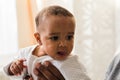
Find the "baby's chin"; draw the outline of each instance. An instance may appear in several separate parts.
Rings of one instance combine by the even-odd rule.
[[[68,55],[66,55],[59,53],[61,54],[56,54],[58,55],[53,58],[56,60],[62,61],[66,59],[67,59]]]

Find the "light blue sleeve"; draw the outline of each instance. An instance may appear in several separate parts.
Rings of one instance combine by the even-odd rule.
[[[120,52],[119,54],[115,56],[109,66],[105,75],[105,79],[103,80],[120,80]]]

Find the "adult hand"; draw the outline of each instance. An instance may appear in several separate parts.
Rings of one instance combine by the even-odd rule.
[[[65,80],[65,79],[58,69],[53,65],[51,65],[53,64],[48,61],[44,62],[43,64],[39,63],[37,63],[34,69],[34,73],[37,77],[38,79],[36,80]]]

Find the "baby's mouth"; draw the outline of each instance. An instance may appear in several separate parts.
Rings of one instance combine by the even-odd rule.
[[[59,54],[57,55],[63,56],[67,53],[63,51],[60,51],[56,53]]]

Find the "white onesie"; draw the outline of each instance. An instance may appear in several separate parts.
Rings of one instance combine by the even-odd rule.
[[[35,57],[37,56],[32,55],[33,50],[35,49],[37,45],[32,45],[34,46],[30,46],[22,49],[18,52],[19,54],[17,58],[18,59],[25,58],[27,60],[26,63],[26,64],[28,68],[28,72],[30,75],[31,73],[34,79],[35,80],[37,80],[36,77],[33,72],[34,64],[37,62],[41,62],[43,63],[45,61],[49,61],[58,68],[60,72],[61,72],[65,79],[66,80],[90,80],[90,78],[88,77],[84,67],[78,60],[78,57],[75,55],[70,55],[66,60],[62,61],[57,61],[53,59],[49,56]],[[8,73],[8,68],[10,64],[10,63],[4,67],[3,70],[5,74],[11,78],[11,80],[22,80],[23,76],[23,74],[20,76],[10,76]]]

